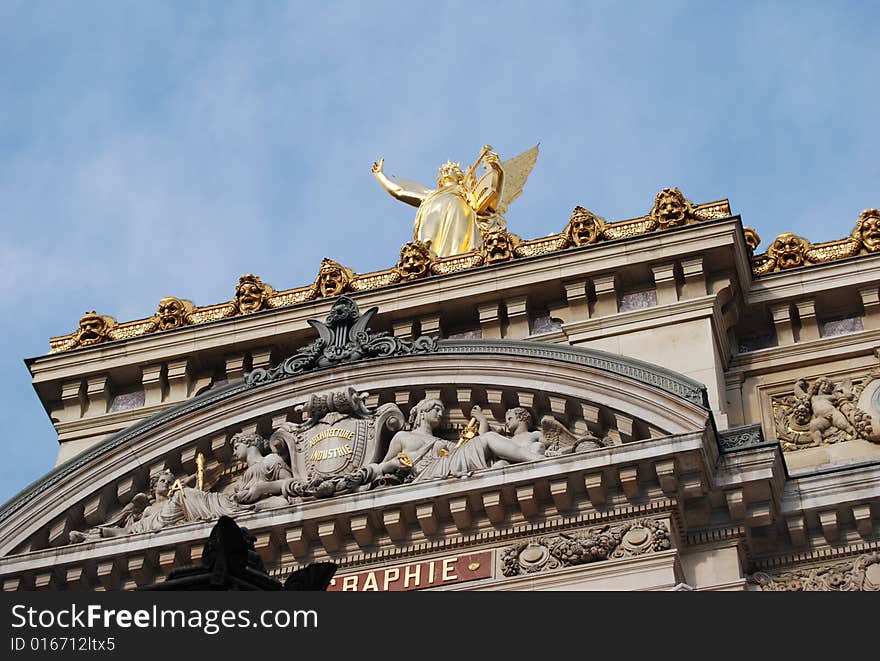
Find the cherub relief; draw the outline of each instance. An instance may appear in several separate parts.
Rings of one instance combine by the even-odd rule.
[[[800,399],[809,401],[812,414],[809,424],[810,432],[810,437],[815,445],[821,445],[824,439],[833,437],[836,432],[842,432],[845,440],[853,438],[855,430],[846,417],[838,408],[845,398],[852,398],[851,383],[838,390],[830,379],[821,376],[811,384],[805,379],[799,379],[794,387],[795,395]]]

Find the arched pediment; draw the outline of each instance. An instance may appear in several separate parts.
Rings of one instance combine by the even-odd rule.
[[[416,403],[430,397],[443,403],[443,416],[435,435],[454,442],[468,424],[473,406],[480,406],[492,428],[499,430],[509,409],[523,408],[531,412],[532,430],[573,439],[596,439],[577,448],[578,453],[602,447],[630,444],[665,436],[704,431],[710,416],[701,384],[659,367],[598,351],[537,342],[496,340],[443,340],[429,352],[360,360],[271,379],[246,379],[204,393],[183,404],[164,411],[115,434],[48,473],[0,508],[0,555],[68,544],[71,530],[81,530],[117,520],[136,494],[149,491],[150,478],[166,470],[179,477],[196,474],[198,455],[204,456],[210,489],[231,495],[237,473],[228,439],[243,430],[267,437],[283,423],[292,428],[304,425],[302,406],[321,393],[349,391],[360,394],[369,417],[379,411],[398,411],[399,422],[409,417]],[[382,435],[372,430],[374,445],[360,459],[361,465],[380,460],[396,430],[392,421]],[[291,497],[286,507],[297,508],[299,500]],[[540,462],[555,461],[551,451]],[[393,488],[411,488],[405,483]]]

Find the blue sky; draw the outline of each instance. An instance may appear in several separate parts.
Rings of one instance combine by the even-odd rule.
[[[523,194],[507,215],[511,229],[527,239],[560,230],[578,203],[613,221],[645,214],[659,188],[677,185],[695,203],[723,198],[767,241],[789,229],[818,242],[848,235],[862,209],[880,205],[880,50],[877,46],[878,3],[744,2],[356,2],[344,3],[216,2],[0,2],[0,202],[3,329],[0,387],[4,425],[0,502],[53,467],[57,437],[32,388],[22,359],[47,352],[49,337],[73,331],[83,311],[93,309],[122,321],[151,315],[161,297],[171,293],[203,305],[229,300],[240,273],[253,272],[280,290],[312,281],[322,256],[331,257],[360,272],[391,266],[410,235],[413,210],[387,197],[369,174],[373,159],[385,157],[386,172],[429,183],[446,158],[470,163],[487,142],[508,158],[540,141],[542,154]]]

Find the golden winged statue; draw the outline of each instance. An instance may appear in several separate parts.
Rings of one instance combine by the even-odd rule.
[[[414,240],[425,242],[439,258],[467,252],[481,247],[483,234],[491,230],[506,227],[505,213],[510,204],[519,197],[538,157],[538,145],[502,163],[490,146],[484,146],[475,163],[464,173],[459,163],[448,161],[439,168],[436,190],[401,178],[390,179],[383,173],[384,159],[373,162],[372,172],[384,189],[395,198],[418,208],[414,223]],[[478,180],[475,173],[481,164],[485,171]]]

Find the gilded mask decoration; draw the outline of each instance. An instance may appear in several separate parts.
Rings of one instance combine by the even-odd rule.
[[[880,210],[875,208],[863,210],[860,216],[853,233],[853,237],[862,244],[863,248],[868,252],[875,252],[880,251]]]
[[[790,232],[784,232],[777,237],[767,250],[767,255],[775,261],[776,270],[796,267],[804,265],[805,260],[805,253],[809,244],[807,240]]]
[[[258,276],[251,274],[245,274],[240,277],[239,283],[235,290],[235,296],[234,303],[236,310],[239,314],[247,314],[255,312],[267,307],[269,297],[274,291],[272,287],[262,282]]]
[[[397,269],[404,280],[411,280],[424,277],[430,274],[430,268],[433,261],[433,256],[430,250],[430,241],[424,242],[416,240],[405,244],[401,248],[399,261],[397,265]]]
[[[691,204],[684,196],[679,189],[676,187],[671,189],[665,188],[656,195],[654,205],[651,211],[650,215],[662,229],[684,225],[693,215],[693,209]]]
[[[564,233],[570,244],[577,246],[587,245],[597,242],[601,236],[605,226],[604,220],[585,208],[580,206],[576,206],[572,213],[569,223],[564,232]]]
[[[193,323],[192,314],[194,307],[190,301],[177,298],[173,296],[166,296],[160,300],[157,311],[153,318],[148,332],[169,330],[178,328]]]
[[[79,322],[79,327],[75,335],[75,342],[74,346],[88,346],[100,343],[111,339],[109,335],[110,330],[116,325],[116,321],[111,317],[97,314],[93,309],[92,311],[86,312]]]
[[[484,264],[491,264],[511,260],[514,256],[514,249],[519,242],[519,238],[503,229],[497,228],[487,231],[483,236],[483,245],[481,249]]]
[[[755,229],[744,225],[743,230],[746,243],[751,253],[754,253],[761,241],[760,237]]]
[[[351,270],[343,266],[339,263],[328,258],[324,258],[320,265],[316,285],[322,297],[328,297],[338,296],[348,290],[354,274]]]

